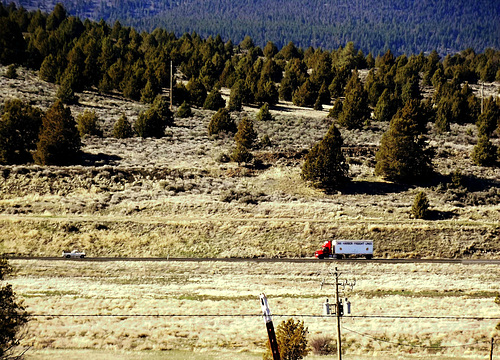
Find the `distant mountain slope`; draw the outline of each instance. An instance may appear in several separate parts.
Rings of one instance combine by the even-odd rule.
[[[219,34],[225,39],[238,43],[248,34],[257,45],[264,46],[269,40],[281,47],[291,41],[304,48],[311,46],[333,49],[352,41],[366,53],[378,54],[390,48],[395,54],[428,52],[434,49],[441,53],[452,53],[471,47],[480,52],[489,47],[500,49],[500,2],[496,0],[305,0],[113,0],[100,1],[91,0],[16,0],[18,4],[30,9],[39,7],[50,12],[56,2],[61,2],[72,15],[98,20],[102,18],[111,23],[118,19],[123,24],[149,31],[157,27],[162,27],[179,35],[195,31],[203,37]]]

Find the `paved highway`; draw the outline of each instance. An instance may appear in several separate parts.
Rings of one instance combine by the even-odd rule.
[[[7,257],[12,260],[30,260],[53,261],[74,261],[97,262],[130,261],[179,262],[280,262],[303,263],[330,263],[334,262],[343,263],[347,262],[364,263],[385,263],[394,264],[417,263],[439,263],[462,264],[496,264],[500,265],[500,259],[405,259],[385,259],[385,258],[366,260],[361,258],[345,259],[340,260],[336,259],[325,259],[321,260],[314,258],[224,258],[169,258],[147,257],[87,257],[83,259],[68,259],[60,257],[14,257]]]

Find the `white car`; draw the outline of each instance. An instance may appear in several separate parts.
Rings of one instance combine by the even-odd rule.
[[[63,251],[62,255],[63,255],[64,258],[83,258],[85,257],[85,253],[77,250],[74,250],[70,252],[68,251]]]

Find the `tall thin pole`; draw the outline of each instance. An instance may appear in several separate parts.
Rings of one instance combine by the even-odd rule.
[[[170,110],[173,111],[173,68],[172,59],[170,62]]]
[[[493,360],[493,355],[494,343],[494,339],[492,336],[491,341],[490,355],[489,359],[492,360]]]
[[[341,334],[341,313],[340,309],[339,288],[339,274],[337,270],[337,268],[335,268],[336,272],[335,273],[335,286],[336,290],[335,295],[336,310],[337,326],[337,352],[338,360],[342,360]]]

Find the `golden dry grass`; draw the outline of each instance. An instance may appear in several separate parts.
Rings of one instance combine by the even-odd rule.
[[[310,338],[334,334],[334,319],[303,317],[299,315],[321,315],[323,301],[327,296],[332,299],[332,286],[320,287],[321,280],[327,279],[333,265],[322,262],[301,264],[287,263],[175,262],[101,262],[16,260],[11,262],[18,272],[10,281],[30,312],[35,314],[124,315],[108,317],[37,317],[30,323],[28,334],[23,343],[36,349],[89,349],[111,351],[165,351],[169,350],[226,351],[251,355],[261,353],[266,343],[266,332],[262,317],[225,317],[225,315],[260,314],[259,293],[266,292],[273,313],[291,315],[305,322]],[[496,265],[420,264],[395,265],[367,263],[341,263],[341,270],[345,279],[356,279],[356,287],[348,293],[354,315],[445,316],[500,317],[500,307],[492,301],[499,288],[500,268]],[[498,321],[347,318],[343,320],[345,349],[348,355],[386,356],[411,352],[423,355],[433,353],[449,356],[469,355],[473,358],[484,357],[488,348],[487,343]],[[436,344],[446,347],[481,342],[478,346],[429,349],[397,346],[398,342],[429,346]],[[126,317],[133,315],[175,314],[191,316],[175,317]],[[287,317],[274,316],[275,325]],[[377,341],[370,337],[385,338],[390,342]],[[367,335],[362,336],[350,330]]]

